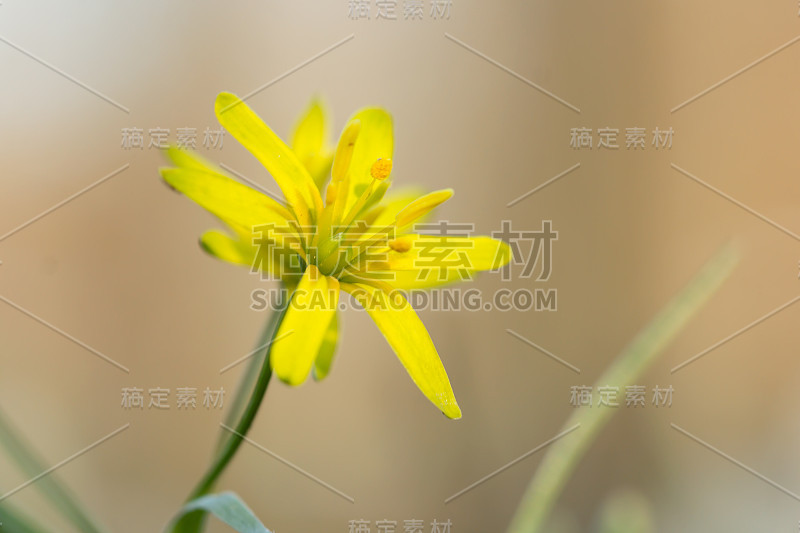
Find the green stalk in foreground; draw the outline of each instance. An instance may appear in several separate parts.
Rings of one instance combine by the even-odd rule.
[[[265,355],[253,389],[249,399],[233,432],[222,429],[227,435],[210,467],[187,499],[187,503],[207,495],[212,491],[216,482],[233,458],[251,427],[268,387],[272,373],[270,362],[270,356],[272,341],[265,348]],[[197,533],[202,531],[207,513],[204,509],[185,514],[173,527],[172,533]],[[274,339],[275,334],[285,313],[286,305],[274,313],[271,339]],[[244,378],[241,383],[240,388],[246,387],[250,381]],[[236,400],[231,411],[237,411]],[[241,397],[241,393],[237,393],[237,400]]]
[[[0,504],[0,518],[2,521],[0,528],[4,533],[47,533],[48,530],[34,522],[31,518],[15,508],[4,502]]]
[[[644,329],[640,331],[595,384],[624,387],[631,384],[647,368],[697,311],[716,291],[731,272],[739,256],[731,247],[725,247],[710,261],[702,269],[679,294],[674,297]],[[609,409],[582,409],[574,411],[564,426],[564,430],[579,426],[574,434],[565,437],[550,447],[525,492],[507,533],[538,533],[542,531],[549,514],[575,468],[601,430],[611,418],[614,411]]]
[[[105,531],[91,516],[83,507],[70,489],[60,482],[57,476],[53,474],[39,478],[35,485],[60,513],[80,531],[88,533],[101,533]],[[0,413],[0,445],[25,474],[32,477],[38,476],[47,469],[46,464],[35,452],[33,447],[25,440],[20,432]],[[23,519],[15,520],[5,514],[6,508],[0,518],[0,522],[14,524],[19,531],[26,531],[21,525],[29,521]],[[0,525],[0,531],[15,531],[9,526]]]
[[[268,351],[269,346],[273,342],[282,314],[281,310],[286,306],[288,302],[281,302],[279,308],[273,311],[263,330],[256,346],[254,355],[245,363],[246,368],[243,373],[223,422],[227,426],[233,428],[240,417],[246,405],[248,395],[252,390],[257,379],[260,374],[260,369]],[[220,453],[231,433],[221,430],[215,453]],[[285,292],[285,287],[281,282],[278,289],[281,293]]]

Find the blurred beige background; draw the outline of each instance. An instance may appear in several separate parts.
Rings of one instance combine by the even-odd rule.
[[[670,369],[796,296],[800,243],[669,167],[676,164],[792,231],[800,231],[800,161],[795,157],[799,122],[800,43],[784,50],[673,114],[670,109],[800,35],[797,1],[636,2],[621,0],[523,3],[452,0],[449,20],[431,20],[427,1],[423,21],[403,20],[401,0],[396,21],[373,20],[350,20],[346,2],[57,2],[4,0],[0,6],[0,36],[122,104],[127,114],[1,42],[2,81],[0,111],[0,234],[4,234],[126,163],[130,168],[0,243],[0,294],[130,368],[128,375],[6,305],[0,305],[0,407],[52,465],[128,422],[131,428],[56,472],[113,531],[160,531],[208,463],[223,412],[127,411],[119,407],[122,387],[223,387],[232,393],[244,367],[220,375],[218,369],[249,352],[267,315],[248,309],[251,290],[269,285],[246,271],[207,257],[196,244],[201,232],[218,224],[211,216],[163,186],[156,171],[164,162],[157,150],[123,150],[121,128],[198,128],[214,127],[213,98],[223,89],[245,95],[353,33],[353,39],[254,96],[248,102],[284,139],[312,95],[321,95],[333,112],[335,136],[350,113],[364,105],[383,105],[396,116],[395,182],[457,189],[440,216],[475,223],[480,234],[497,230],[505,218],[521,229],[538,229],[545,218],[560,232],[549,282],[515,279],[512,288],[557,287],[557,312],[423,312],[423,318],[444,360],[465,417],[448,422],[419,394],[378,332],[363,314],[348,313],[334,371],[326,381],[293,389],[273,382],[250,437],[356,499],[353,505],[246,444],[219,487],[235,491],[277,532],[346,531],[351,520],[452,520],[454,533],[503,531],[542,455],[532,456],[449,504],[444,499],[555,435],[569,413],[569,386],[591,384],[624,345],[721,245],[733,239],[743,254],[735,274],[639,383],[675,387],[672,408],[621,409],[577,470],[558,506],[579,531],[590,531],[601,503],[617,488],[634,488],[650,501],[659,531],[793,531],[800,517],[798,502],[669,428],[673,422],[791,490],[800,492],[797,330],[800,308],[790,307],[672,376]],[[271,188],[269,175],[229,136],[222,149],[206,155]],[[620,128],[621,150],[572,150],[570,128]],[[625,150],[625,127],[674,128],[672,150]],[[446,32],[581,109],[578,114],[446,38]],[[65,531],[65,527],[30,486],[8,500]],[[508,327],[582,368],[579,377],[506,333]],[[27,480],[4,458],[0,463],[1,493]],[[578,162],[581,167],[509,209],[506,204]],[[491,273],[475,283],[487,293],[504,285]]]

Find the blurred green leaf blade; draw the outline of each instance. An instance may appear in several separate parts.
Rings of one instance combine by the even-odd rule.
[[[185,516],[198,511],[209,512],[239,533],[271,533],[258,519],[242,500],[234,492],[226,492],[204,496],[191,501],[184,506],[174,521],[178,522]]]
[[[732,271],[738,260],[738,253],[730,244],[717,253],[692,279],[628,344],[596,382],[594,386],[611,386],[624,387],[632,384],[666,347],[707,300],[715,293]],[[614,409],[578,409],[569,417],[563,427],[568,428],[578,425],[578,430],[555,443],[547,452],[526,490],[508,529],[508,533],[538,533],[544,529],[548,515],[575,468],[597,436],[613,415]]]
[[[59,512],[81,531],[88,533],[101,533],[105,531],[91,516],[76,499],[73,491],[64,486],[52,472],[38,479],[34,484]],[[49,469],[38,455],[31,444],[27,442],[19,431],[5,417],[0,410],[0,445],[25,474],[32,477],[39,476]]]

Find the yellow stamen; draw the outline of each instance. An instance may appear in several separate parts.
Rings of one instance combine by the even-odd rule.
[[[388,244],[391,249],[392,250],[399,253],[403,253],[407,252],[411,249],[412,245],[411,240],[402,238],[391,240]]]
[[[341,136],[334,158],[332,170],[332,181],[336,183],[341,181],[345,178],[346,174],[349,169],[355,145],[359,135],[361,127],[361,120],[352,120],[346,127]]]
[[[382,181],[387,178],[391,174],[392,168],[392,160],[387,158],[380,158],[372,164],[370,171],[371,176],[376,180]]]
[[[337,194],[338,184],[334,183],[329,183],[326,192],[326,206],[331,206],[335,201]]]
[[[373,179],[355,203],[350,209],[346,217],[344,217],[342,226],[346,229],[350,226],[365,206],[375,190],[376,183],[382,182],[390,175],[392,168],[392,159],[379,158],[372,166],[370,172]]]
[[[341,136],[337,147],[332,166],[331,182],[326,193],[326,206],[330,206],[331,213],[330,218],[330,225],[335,226],[341,222],[348,199],[349,193],[349,170],[355,145],[361,129],[361,121],[356,119],[350,122],[345,128]],[[335,187],[335,191],[331,191],[331,187]]]

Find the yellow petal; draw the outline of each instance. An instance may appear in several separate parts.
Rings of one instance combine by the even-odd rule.
[[[477,272],[471,271],[460,271],[453,269],[446,270],[432,269],[426,272],[422,272],[410,270],[386,271],[374,271],[368,272],[361,270],[348,270],[339,276],[342,283],[384,283],[395,289],[403,291],[424,290],[435,288],[461,282],[470,281],[477,276]]]
[[[243,102],[235,95],[223,92],[218,95],[215,104],[215,111],[220,124],[224,127],[267,168],[277,183],[301,226],[307,226],[311,224],[312,213],[319,208],[321,210],[322,201],[315,183],[308,172],[291,149]]]
[[[285,216],[290,215],[283,206],[271,198],[224,175],[190,168],[164,168],[159,171],[167,184],[185,195],[210,212],[226,222],[252,231],[255,226],[271,224],[278,228],[288,228],[290,224]]]
[[[398,213],[415,200],[424,194],[423,190],[406,187],[400,190],[393,189],[389,191],[384,199],[383,205],[374,208],[364,217],[371,226],[382,228],[394,222]]]
[[[259,242],[261,236],[243,233],[232,236],[217,230],[212,230],[203,234],[200,241],[202,248],[209,254],[226,262],[249,267],[252,272],[264,272],[281,279],[287,284],[296,285],[303,273],[302,268],[293,251],[288,249],[273,242]]]
[[[289,306],[276,334],[277,340],[271,346],[270,359],[273,370],[281,380],[291,385],[299,385],[306,379],[322,346],[331,321],[334,317],[337,310],[339,294],[339,284],[336,279],[322,275],[314,265],[309,265],[293,294]]]
[[[360,129],[353,150],[348,173],[349,185],[345,200],[345,212],[349,211],[373,179],[370,172],[373,164],[379,159],[392,159],[393,153],[393,128],[391,115],[383,109],[375,108],[368,108],[360,111],[354,115],[348,123],[356,120],[360,121]]]
[[[176,146],[169,146],[166,150],[166,155],[177,167],[193,169],[214,173],[222,173],[221,169],[202,158],[194,152],[184,149],[177,148]]]
[[[257,248],[250,243],[241,239],[232,237],[218,230],[212,230],[203,234],[200,241],[201,245],[206,252],[213,256],[230,263],[249,266],[253,265],[257,251]]]
[[[459,271],[454,269],[446,270],[431,269],[429,272],[409,271],[396,271],[392,272],[393,279],[386,282],[396,289],[405,291],[416,290],[426,290],[441,287],[455,283],[470,281],[478,274],[476,272],[466,271]]]
[[[375,263],[382,270],[408,270],[417,271],[430,269],[478,271],[495,270],[507,264],[511,257],[508,245],[502,241],[485,236],[467,237],[444,235],[429,235],[407,234],[390,241],[385,263]]]
[[[313,376],[315,380],[319,381],[323,379],[329,374],[337,346],[339,332],[338,321],[338,314],[335,314],[329,325],[328,329],[325,334],[324,338],[314,362],[313,372]]]
[[[414,382],[426,397],[440,409],[448,418],[457,419],[462,416],[454,396],[448,377],[434,345],[424,325],[416,313],[403,296],[396,292],[390,293],[385,289],[362,284],[356,285],[342,284],[342,288],[354,296],[368,312],[396,354]]]
[[[339,139],[335,153],[332,174],[332,181],[337,182],[342,181],[349,170],[356,141],[360,133],[361,123],[359,119],[351,119],[345,127]]]
[[[498,269],[506,265],[511,259],[511,251],[507,244],[502,241],[483,236],[471,237],[407,234],[386,242],[384,248],[376,245],[364,252],[353,266],[347,268],[340,276],[343,281],[351,283],[360,281],[365,282],[382,281],[397,289],[404,290],[425,289],[473,279],[478,272]]]
[[[395,224],[398,232],[403,232],[415,222],[452,197],[455,192],[451,189],[444,189],[429,193],[416,199],[396,214]]]
[[[426,194],[415,199],[397,211],[393,220],[385,226],[380,224],[386,220],[387,216],[377,216],[369,231],[361,231],[357,234],[347,262],[355,264],[360,260],[356,259],[367,250],[375,246],[386,246],[387,236],[398,235],[403,233],[416,222],[424,219],[437,207],[453,196],[453,189],[444,189]],[[352,226],[348,233],[353,233]]]
[[[329,174],[333,156],[331,149],[327,145],[327,134],[325,110],[319,101],[314,99],[296,127],[292,141],[292,148],[300,161],[308,171],[318,188],[322,189]]]

